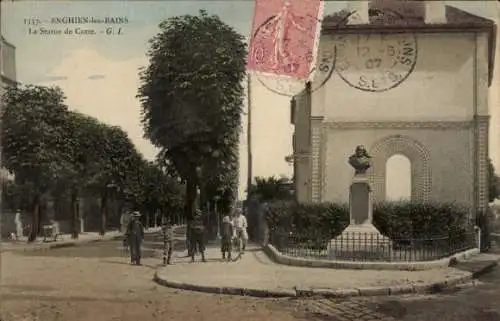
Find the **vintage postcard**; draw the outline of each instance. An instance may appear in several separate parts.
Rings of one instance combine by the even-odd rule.
[[[500,242],[500,5],[498,1],[380,0],[300,0],[28,1],[0,0],[0,321],[224,320],[319,321],[433,321],[500,321]]]

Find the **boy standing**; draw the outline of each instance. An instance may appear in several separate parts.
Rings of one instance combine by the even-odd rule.
[[[205,230],[202,213],[200,210],[196,210],[194,219],[191,224],[190,241],[191,258],[191,262],[194,262],[194,258],[196,251],[196,247],[201,254],[202,258],[202,262],[206,262],[205,256],[205,252],[204,235]]]
[[[222,221],[221,238],[221,245],[222,259],[226,261],[226,252],[227,254],[227,260],[230,261],[231,259],[231,251],[233,235],[233,230],[232,221],[229,215],[225,215]]]
[[[164,243],[163,264],[166,265],[170,265],[173,251],[173,243],[174,233],[170,218],[166,216],[163,216],[162,221],[162,230],[164,239]]]

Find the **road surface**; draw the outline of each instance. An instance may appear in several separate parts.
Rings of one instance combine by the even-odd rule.
[[[180,320],[184,321],[259,320],[293,321],[306,319],[297,317],[293,310],[293,306],[288,306],[274,300],[262,300],[245,297],[212,295],[193,292],[185,292],[159,286],[152,281],[154,270],[161,262],[161,257],[153,257],[151,250],[143,262],[144,266],[132,266],[124,255],[120,241],[109,241],[84,246],[55,249],[47,252],[16,253],[12,252],[2,253],[0,320],[5,321],[89,321],[127,321]],[[147,236],[145,248],[161,248],[161,237],[157,235],[158,239],[154,240],[155,236]],[[181,249],[184,245],[181,240],[176,246]]]
[[[460,290],[450,291],[446,293],[427,295],[413,295],[360,298],[342,301],[334,300],[299,300],[295,303],[302,311],[309,311],[309,316],[316,316],[316,320],[331,321],[370,321],[374,320],[395,321],[500,321],[500,267],[480,278],[480,285]]]
[[[0,320],[5,321],[21,321],[90,320],[95,321],[132,320],[151,321],[155,320],[210,321],[238,320],[255,321],[271,320],[276,321],[370,321],[375,320],[396,321],[500,321],[500,269],[480,279],[484,283],[477,287],[453,293],[433,295],[417,295],[394,297],[361,298],[348,300],[266,299],[200,293],[170,289],[155,284],[152,280],[154,270],[161,262],[161,257],[148,250],[142,266],[132,266],[122,249],[120,241],[109,241],[77,247],[64,248],[43,252],[16,253],[10,252],[2,254]],[[161,236],[147,236],[145,247],[161,249]],[[176,246],[181,250],[184,246],[183,241],[179,240]]]

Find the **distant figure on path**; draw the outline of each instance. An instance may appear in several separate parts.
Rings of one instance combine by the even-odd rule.
[[[120,218],[120,226],[121,224],[120,231],[121,233],[125,234],[127,229],[128,224],[130,220],[130,213],[128,212],[123,212]]]
[[[165,244],[163,245],[167,248],[163,249],[167,252],[166,264],[170,265],[171,263],[171,259],[173,251],[173,247],[174,231],[170,218],[166,216],[162,216],[162,230],[164,234],[164,238]]]
[[[203,263],[206,262],[205,256],[204,234],[205,230],[202,213],[200,210],[196,210],[195,216],[193,222],[191,223],[190,240],[191,262],[194,262],[194,257],[197,249],[199,253],[201,253]]]
[[[229,261],[231,260],[231,256],[233,233],[233,229],[231,217],[229,215],[225,215],[227,216],[224,216],[222,221],[221,238],[221,245],[222,259],[226,261],[226,252],[227,254],[227,260]]]
[[[137,211],[132,214],[131,219],[127,227],[124,242],[125,240],[130,248],[131,264],[141,265],[141,248],[144,237],[144,227],[139,218],[140,218],[141,214]]]
[[[15,216],[14,223],[15,221],[16,231],[16,240],[21,239],[19,238],[23,237],[23,227],[20,210],[17,210]]]

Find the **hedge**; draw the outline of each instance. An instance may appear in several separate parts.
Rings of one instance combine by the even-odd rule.
[[[384,202],[373,205],[373,223],[383,235],[395,239],[421,239],[442,238],[461,239],[469,230],[469,211],[466,207],[462,207],[452,203],[397,202]],[[266,212],[266,220],[270,231],[292,232],[310,239],[334,238],[339,235],[349,223],[349,209],[347,204],[323,203],[301,204],[294,202],[279,201],[274,203],[268,204]]]

